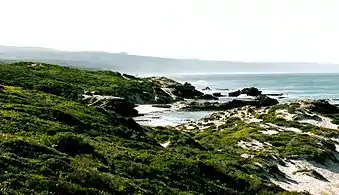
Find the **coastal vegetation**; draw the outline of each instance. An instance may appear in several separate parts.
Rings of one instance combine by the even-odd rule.
[[[276,134],[272,135],[262,133],[266,128],[257,123],[247,121],[237,115],[220,120],[223,124],[197,131],[181,130],[174,127],[142,127],[131,118],[126,117],[116,110],[83,102],[82,96],[92,91],[103,96],[118,96],[132,103],[167,103],[174,100],[152,79],[139,78],[110,71],[92,71],[54,65],[22,62],[0,65],[0,194],[165,194],[303,194],[309,194],[303,191],[295,192],[284,189],[271,180],[288,181],[288,177],[279,169],[292,159],[305,160],[326,165],[326,161],[337,162],[336,141],[324,138],[331,138],[337,134],[337,130],[289,120],[280,117],[277,111],[284,109],[300,118],[309,116],[300,104],[268,105],[267,112],[259,112],[263,105],[257,106],[246,105],[246,113],[264,121],[285,128],[291,127],[300,129],[304,134],[288,131],[280,131]],[[311,170],[300,170],[299,173],[308,173],[312,176],[322,180],[327,180],[322,174]],[[339,112],[333,112],[328,115],[321,109],[313,109],[315,113],[335,118]],[[313,104],[314,108],[319,108],[327,103]],[[234,112],[245,107],[238,107],[226,112]]]

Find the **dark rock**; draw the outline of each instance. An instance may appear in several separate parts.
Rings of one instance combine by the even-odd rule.
[[[329,103],[328,100],[316,100],[311,103],[311,110],[322,114],[334,114],[339,113],[339,111],[338,107]]]
[[[169,104],[155,104],[153,105],[152,106],[152,107],[163,108],[169,108],[173,107]]]
[[[286,97],[278,97],[278,99],[284,99],[288,97]]]
[[[222,88],[217,88],[216,90],[226,91],[230,89]]]
[[[207,100],[218,100],[218,98],[213,96],[214,95],[209,94],[205,94],[199,97],[198,98],[198,99]]]
[[[262,95],[271,96],[282,96],[284,94],[282,93],[271,93],[269,94],[264,94]]]
[[[258,96],[262,94],[262,91],[261,91],[254,87],[249,87],[251,88],[245,88],[241,90],[241,94],[245,94],[249,96]]]
[[[133,117],[138,116],[138,111],[134,109],[136,107],[135,104],[131,103],[126,100],[122,98],[117,97],[113,97],[103,98],[99,99],[94,96],[90,101],[90,105],[97,106],[104,108],[104,109],[113,111],[122,116],[127,117]]]
[[[245,101],[239,100],[234,99],[234,100],[221,104],[220,107],[222,110],[226,110],[230,109],[239,108],[245,106],[246,106],[247,103]]]
[[[192,99],[198,96],[200,96],[204,95],[203,93],[195,89],[195,87],[191,85],[192,84],[186,82],[184,85],[182,85],[176,86],[172,93],[177,96],[185,98]]]
[[[211,90],[211,88],[209,87],[207,87],[203,89],[201,90]]]
[[[213,96],[217,97],[221,97],[224,96],[220,93],[213,93]]]
[[[265,95],[260,95],[256,97],[254,101],[248,103],[251,105],[258,107],[262,107],[271,106],[279,104],[278,100],[271,98]]]
[[[241,95],[241,91],[240,90],[236,90],[238,91],[230,92],[228,93],[229,97],[237,97]]]
[[[6,88],[5,87],[4,85],[0,85],[0,91],[2,91]]]
[[[187,105],[184,109],[187,110],[197,111],[200,110],[211,110],[215,111],[226,110],[237,108],[239,108],[247,105],[248,104],[244,101],[235,99],[235,100],[230,101],[225,103],[211,102],[207,102],[201,103],[197,102],[193,102]]]

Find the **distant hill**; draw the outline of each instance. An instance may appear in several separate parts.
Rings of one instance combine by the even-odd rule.
[[[192,59],[176,59],[130,55],[126,53],[89,52],[91,51],[70,52],[36,47],[24,47],[0,46],[0,60],[17,60],[34,61],[86,68],[103,69],[112,69],[118,71],[135,74],[166,74],[189,73],[255,73],[288,72],[339,72],[339,65],[308,63],[246,63],[238,62],[216,61],[212,61]]]

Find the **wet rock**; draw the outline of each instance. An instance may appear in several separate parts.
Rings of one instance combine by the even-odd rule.
[[[258,96],[262,94],[262,90],[261,92],[258,88],[252,87],[248,88],[245,88],[241,90],[241,94],[245,94],[249,96]]]
[[[263,107],[277,105],[279,103],[278,100],[271,98],[265,95],[260,95],[256,97],[254,101],[249,103],[251,105],[258,107]]]
[[[262,94],[264,95],[269,96],[283,96],[283,93],[270,93],[266,94]]]
[[[226,91],[230,89],[222,88],[218,88],[215,90]]]
[[[195,89],[195,87],[191,85],[192,84],[186,82],[184,85],[180,85],[175,87],[174,91],[172,93],[177,96],[185,98],[192,99],[196,97],[204,95],[203,93]]]
[[[241,95],[241,91],[240,90],[236,90],[238,91],[230,92],[228,93],[229,97],[237,97]]]
[[[201,90],[211,90],[211,88],[209,87],[207,87],[203,89]]]
[[[252,87],[248,88],[245,88],[241,90],[239,90],[232,92],[229,93],[229,97],[237,97],[241,95],[242,94],[244,94],[248,96],[254,96],[252,97],[258,96],[262,94],[262,90],[261,92],[258,88]]]

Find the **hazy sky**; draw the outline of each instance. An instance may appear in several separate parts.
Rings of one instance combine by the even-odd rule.
[[[192,58],[239,61],[300,61],[330,63],[339,63],[339,0],[118,0],[0,0],[0,45],[39,46],[67,50],[96,50],[114,52],[125,52],[144,55],[184,58]]]

